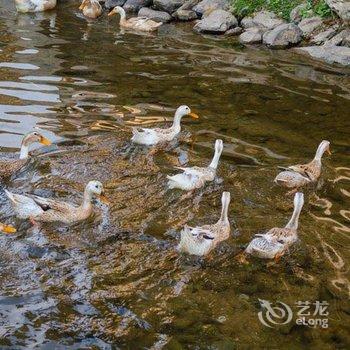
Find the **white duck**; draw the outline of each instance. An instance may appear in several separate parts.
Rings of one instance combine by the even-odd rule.
[[[168,188],[172,189],[176,188],[184,190],[189,191],[202,187],[207,182],[213,181],[215,178],[219,160],[223,150],[223,141],[219,139],[215,141],[215,151],[214,156],[211,162],[208,167],[190,167],[186,168],[176,167],[184,172],[173,176],[167,176],[168,180]]]
[[[294,197],[294,210],[291,219],[284,228],[273,228],[264,234],[257,234],[253,240],[249,244],[245,250],[244,254],[249,254],[261,258],[278,260],[292,244],[296,242],[298,238],[298,234],[297,234],[299,218],[304,202],[304,196],[302,192],[297,192]]]
[[[17,11],[22,13],[35,12],[39,12],[53,9],[56,6],[57,0],[15,0],[15,3]]]
[[[83,13],[85,17],[86,17],[94,19],[98,17],[102,14],[102,7],[99,2],[98,0],[83,0],[79,8]]]
[[[230,192],[223,192],[222,197],[222,209],[220,218],[217,223],[210,225],[205,225],[201,227],[191,227],[186,225],[182,231],[180,242],[177,248],[179,252],[184,252],[190,254],[200,256],[206,255],[215,248],[217,244],[229,238],[230,232],[230,225],[228,217],[228,210],[230,202]]]
[[[125,11],[122,7],[118,6],[117,6],[107,15],[110,16],[117,14],[117,13],[120,14],[120,26],[125,28],[132,29],[140,31],[144,31],[149,32],[157,30],[163,23],[161,22],[156,22],[146,17],[134,17],[127,20]]]
[[[186,105],[182,105],[176,110],[174,118],[173,124],[170,128],[166,129],[157,128],[153,129],[147,128],[133,128],[132,131],[133,135],[131,141],[137,144],[151,146],[156,145],[160,143],[172,141],[181,131],[181,120],[184,116],[188,115],[196,119],[200,118],[194,113],[192,113],[190,108]]]
[[[23,219],[29,219],[34,225],[36,221],[45,222],[60,222],[66,224],[70,224],[87,219],[93,212],[92,200],[95,196],[108,205],[108,202],[104,195],[103,185],[98,181],[90,181],[87,185],[84,192],[83,202],[79,207],[72,204],[51,199],[32,195],[30,196],[26,196],[12,193],[6,190],[5,192],[10,201],[15,212],[18,218]]]

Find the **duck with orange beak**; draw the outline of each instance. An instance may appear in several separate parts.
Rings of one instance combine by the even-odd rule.
[[[81,10],[83,12],[84,16],[92,19],[96,19],[98,17],[102,14],[102,7],[99,2],[98,0],[83,0],[79,8],[79,10]]]
[[[156,145],[160,143],[167,143],[171,141],[180,133],[181,129],[181,119],[185,116],[189,116],[195,119],[199,118],[198,114],[193,113],[189,107],[185,105],[182,105],[176,110],[173,123],[171,127],[166,129],[156,128],[152,129],[148,128],[133,128],[132,131],[133,135],[131,141],[137,144],[143,145],[152,146]]]
[[[0,178],[6,178],[10,177],[21,170],[25,166],[29,160],[29,146],[34,143],[40,143],[46,146],[51,145],[51,141],[39,133],[37,132],[32,132],[26,135],[25,135],[22,141],[19,158],[9,159],[0,159]]]

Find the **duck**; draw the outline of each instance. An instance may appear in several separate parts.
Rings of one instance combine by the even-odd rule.
[[[283,171],[278,174],[274,180],[275,183],[283,187],[294,189],[296,190],[304,186],[317,181],[321,174],[322,166],[321,160],[323,155],[326,151],[331,155],[330,148],[330,142],[324,139],[319,145],[316,152],[314,159],[310,162],[306,164],[301,164],[290,166]]]
[[[50,10],[56,7],[57,1],[58,0],[15,0],[15,4],[17,11],[22,13],[39,12]]]
[[[79,8],[83,13],[85,17],[86,17],[94,19],[98,17],[102,14],[102,7],[99,2],[98,0],[83,0]]]
[[[169,189],[173,189],[176,188],[187,191],[191,191],[201,187],[207,182],[210,182],[214,180],[216,175],[216,171],[218,166],[219,160],[223,150],[223,141],[219,139],[215,141],[215,152],[212,160],[208,167],[176,167],[178,169],[183,171],[183,173],[171,176],[167,176]]]
[[[171,141],[180,133],[181,129],[181,120],[184,116],[188,115],[195,119],[200,117],[196,114],[191,112],[191,110],[187,105],[183,105],[178,107],[175,113],[173,124],[170,128],[165,129],[157,128],[152,129],[150,128],[132,128],[132,135],[131,141],[136,144],[150,146],[154,146],[160,143],[166,143]]]
[[[271,229],[267,232],[263,234],[256,234],[244,251],[244,255],[250,255],[264,259],[275,259],[276,263],[281,258],[291,245],[295,243],[298,239],[298,231],[299,218],[304,202],[304,194],[298,191],[294,196],[294,209],[291,218],[285,227],[281,228],[277,227]]]
[[[29,146],[34,143],[40,143],[46,146],[51,145],[51,141],[39,133],[37,132],[33,132],[26,134],[23,138],[21,145],[20,153],[18,159],[4,159],[0,160],[0,178],[4,179],[9,177],[13,175],[22,169],[26,164],[29,160]]]
[[[132,29],[140,31],[150,32],[155,31],[164,23],[160,22],[156,22],[146,17],[135,17],[128,19],[126,19],[126,14],[125,10],[121,7],[120,6],[116,6],[109,12],[108,16],[112,16],[116,14],[120,14],[120,26],[124,28]]]
[[[39,222],[56,222],[66,224],[71,224],[88,219],[93,211],[92,201],[96,197],[103,203],[108,204],[108,201],[104,194],[104,189],[102,183],[98,181],[90,181],[86,186],[84,192],[82,204],[80,206],[76,206],[70,203],[59,201],[53,199],[45,198],[33,195],[23,195],[12,193],[6,189],[5,192],[14,210],[17,217],[24,220],[29,219],[34,226]]]
[[[16,233],[17,231],[13,226],[4,224],[5,223],[0,223],[0,232],[2,232],[8,234]]]
[[[177,249],[180,252],[187,253],[191,255],[204,256],[208,254],[221,242],[229,238],[231,232],[229,219],[228,218],[228,210],[231,198],[230,192],[223,192],[221,200],[222,202],[222,206],[221,215],[218,221],[214,224],[197,227],[191,227],[186,224],[181,232],[181,237]]]

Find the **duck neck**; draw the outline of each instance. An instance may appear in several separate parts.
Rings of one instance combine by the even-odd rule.
[[[20,153],[20,159],[27,159],[29,155],[29,145],[24,142],[22,142]]]
[[[122,8],[120,8],[118,12],[120,15],[120,22],[122,23],[126,21],[126,13],[124,9]]]
[[[211,162],[209,166],[210,168],[217,169],[219,160],[221,155],[221,152],[220,151],[216,149],[215,152],[215,153]]]
[[[303,202],[297,202],[294,208],[294,210],[291,218],[287,225],[285,227],[290,229],[297,230],[298,228],[299,218],[303,204]]]
[[[83,210],[90,210],[92,207],[92,196],[90,192],[86,189],[85,188],[84,194],[83,201],[81,206]]]
[[[319,145],[314,158],[314,161],[321,162],[322,157],[328,146],[326,143],[322,143]]]
[[[222,197],[222,206],[221,215],[219,221],[219,222],[227,224],[229,223],[228,216],[228,211],[230,200],[230,194],[225,192]]]
[[[178,134],[181,130],[181,120],[183,116],[180,114],[176,113],[174,119],[172,127]]]

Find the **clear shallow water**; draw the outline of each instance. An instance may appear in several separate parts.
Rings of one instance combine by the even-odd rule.
[[[108,349],[113,348],[189,349],[281,348],[281,344],[290,349],[309,348],[325,349],[346,348],[350,345],[349,222],[349,128],[350,86],[348,70],[311,62],[293,53],[242,48],[233,38],[204,38],[192,33],[190,25],[165,25],[156,36],[121,32],[115,22],[104,17],[96,22],[88,22],[77,13],[77,5],[65,1],[52,13],[16,16],[11,1],[3,0],[0,5],[0,144],[4,153],[17,150],[24,133],[36,128],[55,141],[54,147],[35,149],[35,157],[24,173],[4,184],[8,188],[61,198],[78,202],[85,183],[91,179],[102,180],[112,204],[109,210],[101,206],[89,221],[72,227],[45,226],[39,230],[12,218],[8,202],[1,198],[0,220],[16,225],[18,232],[15,236],[0,236],[0,347],[4,349]],[[316,192],[308,191],[300,225],[300,241],[278,266],[267,267],[266,263],[253,259],[249,265],[241,265],[233,258],[255,233],[287,223],[292,209],[291,200],[271,184],[279,166],[307,161],[312,158],[321,139],[330,139],[333,155],[325,158],[323,175]],[[230,190],[232,197],[230,212],[233,235],[209,259],[203,260],[173,254],[179,232],[184,223],[197,224],[217,221],[222,190]],[[129,127],[134,124],[154,125],[172,118],[174,108],[185,103],[201,116],[200,121],[184,120],[182,140],[169,152],[149,158],[147,152],[131,147]],[[329,304],[329,329],[310,328],[292,323],[282,327],[267,328],[258,321],[259,299],[284,302],[292,306],[298,301],[326,300]],[[226,142],[217,180],[190,199],[175,191],[167,192],[165,175],[173,172],[173,166],[181,164],[202,165],[210,162],[214,140],[220,137]]]

